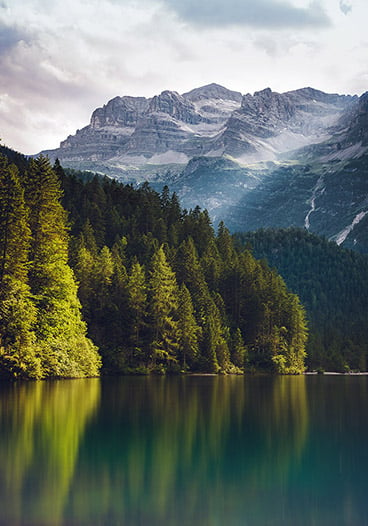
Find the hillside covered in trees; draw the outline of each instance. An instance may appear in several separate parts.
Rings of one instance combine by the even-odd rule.
[[[356,252],[339,247],[334,243],[301,229],[299,228],[259,230],[253,233],[243,233],[236,236],[241,246],[250,246],[255,257],[267,259],[268,263],[280,273],[290,289],[299,296],[306,309],[309,325],[310,335],[307,347],[307,365],[311,368],[318,368],[341,371],[356,370],[366,371],[368,352],[368,258]]]
[[[109,373],[157,373],[190,371],[213,372],[241,372],[245,370],[262,370],[285,373],[303,372],[307,333],[304,313],[297,296],[289,292],[280,276],[263,263],[256,261],[248,250],[237,250],[229,233],[222,223],[215,235],[207,212],[196,208],[188,212],[181,209],[175,194],[171,195],[166,187],[160,195],[147,185],[137,189],[89,174],[65,172],[58,162],[52,169],[47,158],[28,159],[2,148],[0,195],[0,251],[1,256],[0,369],[3,375],[33,377],[68,377],[97,375],[101,364],[95,345],[99,348],[104,370]]]

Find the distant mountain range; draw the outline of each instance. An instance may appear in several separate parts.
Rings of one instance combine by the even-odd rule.
[[[184,206],[190,208],[197,205],[208,208],[214,223],[223,218],[233,231],[272,226],[300,226],[333,239],[339,244],[368,253],[368,93],[360,96],[329,94],[310,88],[304,88],[280,94],[267,89],[245,96],[214,83],[183,94],[167,91],[149,99],[141,97],[117,97],[92,113],[90,124],[63,141],[58,149],[44,152],[52,159],[58,158],[65,167],[101,172],[125,182],[139,183],[147,179],[156,189],[165,184],[177,192]]]

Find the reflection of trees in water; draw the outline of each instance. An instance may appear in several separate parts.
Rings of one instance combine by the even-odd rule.
[[[279,484],[287,476],[290,465],[297,461],[305,443],[308,425],[308,413],[304,377],[248,378],[228,377],[153,378],[118,379],[103,390],[102,403],[105,413],[94,433],[93,442],[83,448],[76,480],[70,495],[69,512],[83,524],[89,524],[95,516],[125,519],[127,524],[177,524],[181,517],[194,523],[215,524],[221,516],[225,518],[233,513],[239,517],[268,485]],[[91,508],[86,501],[85,493],[98,495],[99,488],[99,510]],[[92,452],[101,451],[97,458]]]
[[[229,377],[115,378],[21,384],[0,387],[0,524],[36,526],[80,526],[120,524],[146,526],[188,524],[194,525],[239,524],[305,525],[314,524],[366,524],[366,476],[368,465],[365,444],[368,428],[364,418],[368,399],[368,383],[366,378],[300,377]]]
[[[0,474],[2,519],[26,525],[101,524],[177,524],[181,518],[194,524],[216,524],[219,519],[234,516],[238,518],[250,508],[264,507],[264,494],[275,486],[281,487],[292,465],[298,461],[307,436],[308,416],[304,377],[270,377],[250,378],[228,377],[137,378],[103,379],[100,402],[100,380],[83,380],[25,384],[8,386],[0,398]],[[99,404],[100,409],[85,433],[87,423]]]
[[[65,502],[73,476],[80,443],[88,421],[97,407],[100,385],[98,380],[88,380],[44,382],[14,384],[4,387],[0,393],[0,489],[0,498],[1,520],[9,524],[48,525],[61,524]]]
[[[295,464],[299,459],[306,441],[308,432],[308,406],[306,386],[306,378],[302,376],[295,376],[289,377],[279,376],[265,382],[264,378],[260,380],[262,386],[259,390],[259,400],[253,400],[250,411],[254,416],[254,425],[259,426],[258,434],[260,439],[257,462],[253,475],[255,479],[264,484],[273,484],[270,475],[274,470],[270,470],[270,466],[274,468],[277,477],[284,473],[286,474],[291,463]]]

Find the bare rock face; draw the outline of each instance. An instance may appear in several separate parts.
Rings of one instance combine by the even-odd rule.
[[[183,94],[183,97],[190,101],[195,103],[202,101],[215,100],[232,101],[236,103],[240,104],[242,99],[242,95],[240,92],[232,91],[216,83],[214,83],[198,88],[196,88],[187,93]]]
[[[252,94],[247,94],[242,99],[241,107],[232,114],[223,133],[217,140],[217,149],[236,158],[251,157],[255,160],[275,160],[278,154],[287,152],[306,145],[320,142],[326,139],[331,133],[330,129],[335,125],[351,101],[352,97],[336,95],[330,95],[311,88],[306,88],[281,94],[273,92],[270,88]]]
[[[342,128],[342,134],[345,134],[343,140],[339,143],[343,142],[347,146],[360,142],[363,147],[368,147],[368,92],[365,92],[359,99],[356,104],[352,106],[351,112],[348,112],[341,121],[340,124]]]
[[[176,92],[164,91],[158,96],[153,97],[148,108],[147,114],[162,113],[184,123],[191,124],[199,124],[202,120],[202,116],[198,113],[197,113],[194,105]]]
[[[118,128],[122,128],[126,127],[134,129],[139,117],[147,110],[150,100],[143,97],[132,97],[127,96],[123,97],[116,97],[101,108],[95,110],[92,115],[90,123],[91,128],[98,129],[110,126]]]
[[[185,148],[185,142],[189,140],[193,134],[190,125],[196,125],[203,121],[202,117],[196,110],[194,105],[176,92],[164,91],[160,95],[153,97],[147,109],[140,117],[137,121],[135,128],[127,144],[125,151],[126,154],[141,155],[147,157],[173,150],[181,153]]]
[[[90,124],[81,130],[77,130],[76,134],[68,138],[60,143],[60,149],[56,151],[59,158],[65,163],[71,165],[75,163],[90,161],[94,162],[102,160],[106,160],[116,155],[124,146],[134,130],[139,118],[149,106],[149,99],[141,97],[116,97],[101,108],[96,109],[91,116]]]
[[[96,109],[93,113],[89,125],[61,142],[59,149],[47,152],[51,158],[58,157],[65,166],[86,167],[89,163],[97,163],[96,167],[92,164],[90,169],[97,168],[100,161],[109,164],[123,166],[141,166],[148,162],[157,164],[186,163],[191,157],[211,152],[213,139],[222,130],[233,111],[240,107],[242,95],[212,83],[182,95],[172,91],[165,91],[151,99],[140,97],[116,97],[101,108]]]
[[[116,97],[101,108],[96,109],[91,116],[90,124],[62,142],[57,150],[46,152],[52,158],[58,157],[64,165],[77,168],[104,169],[109,168],[114,175],[114,170],[140,169],[145,166],[164,166],[175,164],[183,166],[195,156],[221,157],[229,156],[241,162],[266,161],[275,160],[280,154],[313,144],[324,143],[330,136],[352,126],[356,137],[358,128],[365,129],[364,119],[365,109],[358,109],[357,98],[326,93],[310,88],[306,88],[279,94],[268,88],[250,95],[229,90],[217,84],[210,84],[182,94],[172,91],[165,91],[149,100],[143,97]]]

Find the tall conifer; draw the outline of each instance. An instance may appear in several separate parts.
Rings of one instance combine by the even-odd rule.
[[[177,361],[178,342],[177,313],[178,302],[177,299],[178,287],[175,275],[167,261],[163,246],[161,246],[153,256],[149,283],[150,293],[150,311],[152,322],[153,335],[152,350],[152,360],[154,364],[162,362],[172,367]]]
[[[59,182],[47,158],[41,156],[35,160],[31,160],[26,180],[26,194],[29,211],[29,218],[32,235],[30,253],[31,258],[30,273],[30,287],[35,300],[37,315],[35,326],[35,332],[42,349],[40,356],[42,364],[44,376],[67,376],[80,377],[98,374],[100,359],[93,344],[86,336],[86,326],[81,317],[81,308],[77,295],[77,287],[73,273],[68,264],[68,236],[66,222],[66,214],[60,202],[62,194]]]
[[[30,239],[30,230],[28,226],[23,190],[19,181],[17,168],[13,165],[9,165],[5,157],[0,156],[0,374],[12,376],[24,376],[41,377],[40,363],[35,354],[35,336],[32,329],[36,314],[35,308],[31,300],[30,290],[28,284],[28,255]]]

